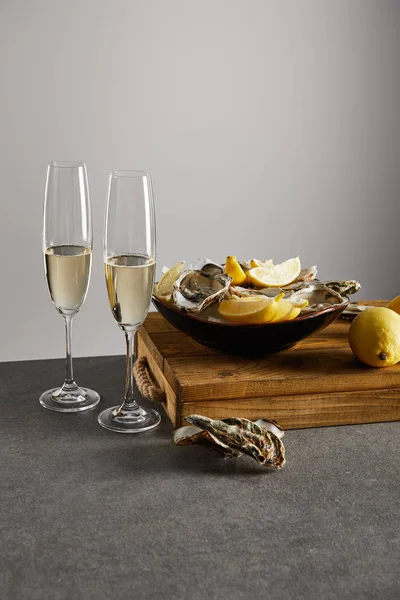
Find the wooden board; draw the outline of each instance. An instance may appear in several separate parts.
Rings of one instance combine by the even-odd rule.
[[[152,375],[166,395],[165,408],[175,426],[185,425],[184,417],[195,412],[214,418],[238,416],[254,419],[264,417],[275,419],[285,428],[297,428],[400,420],[400,364],[386,369],[374,369],[361,364],[354,358],[347,341],[349,322],[339,319],[324,330],[311,336],[291,349],[262,359],[247,359],[223,355],[203,347],[175,329],[159,313],[150,313],[139,334],[137,348],[137,355],[147,357]]]

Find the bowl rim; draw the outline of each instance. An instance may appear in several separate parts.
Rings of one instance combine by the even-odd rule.
[[[207,321],[191,313],[182,311],[176,307],[169,304],[166,301],[162,300],[153,293],[152,298],[153,302],[162,304],[166,308],[181,316],[188,317],[198,322],[205,323],[209,325],[214,325],[222,327],[241,327],[264,328],[268,326],[287,326],[294,323],[315,318],[321,315],[336,311],[340,308],[344,309],[349,305],[350,300],[347,296],[342,303],[333,304],[315,312],[299,316],[294,319],[287,321],[264,323],[255,324],[255,323],[244,324],[213,321]]]

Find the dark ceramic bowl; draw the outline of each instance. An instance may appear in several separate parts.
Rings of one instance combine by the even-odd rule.
[[[291,321],[276,323],[241,325],[206,321],[198,317],[180,310],[153,296],[153,303],[166,320],[177,329],[184,333],[200,344],[209,348],[229,354],[244,356],[259,356],[277,352],[289,348],[301,340],[326,327],[336,319],[349,304],[348,299],[342,303],[329,306],[319,311],[301,316]]]

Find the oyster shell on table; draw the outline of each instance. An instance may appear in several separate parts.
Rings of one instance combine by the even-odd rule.
[[[214,303],[222,300],[230,294],[230,286],[232,278],[223,272],[222,266],[207,260],[201,260],[191,269],[184,271],[174,284],[173,295],[173,301],[176,307],[188,311],[197,313],[202,311]]]
[[[173,441],[175,445],[182,446],[196,444],[203,445],[211,448],[220,454],[225,458],[239,457],[243,454],[237,450],[229,448],[229,446],[221,441],[210,433],[194,425],[187,425],[189,426],[184,426],[174,431],[173,436]]]
[[[358,315],[365,311],[366,309],[373,308],[373,306],[369,305],[361,305],[354,303],[350,303],[342,313],[341,316],[342,319],[351,320],[351,321],[355,319]]]
[[[228,418],[220,420],[214,420],[204,416],[194,414],[184,418],[191,426],[181,427],[174,432],[173,442],[177,445],[188,445],[197,443],[211,447],[226,458],[231,457],[238,457],[244,454],[251,456],[260,464],[279,469],[285,465],[285,450],[281,438],[285,433],[275,421],[259,420],[255,422],[242,418]]]

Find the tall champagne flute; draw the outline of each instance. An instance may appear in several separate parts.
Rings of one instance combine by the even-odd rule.
[[[114,171],[109,177],[105,222],[104,241],[104,265],[107,290],[112,313],[120,328],[125,334],[127,351],[125,397],[121,405],[107,409],[98,415],[98,421],[104,428],[123,433],[136,433],[153,429],[160,423],[160,415],[153,409],[146,410],[138,405],[134,397],[133,362],[133,349],[136,332],[145,319],[149,308],[154,282],[156,262],[155,245],[155,215],[150,174],[140,171]]]
[[[73,318],[80,309],[86,297],[90,276],[92,256],[92,227],[90,201],[86,167],[84,163],[76,162],[53,162],[48,164],[44,202],[43,249],[45,274],[51,299],[57,310],[64,318],[66,334],[66,356],[65,381],[61,387],[48,390],[40,396],[40,403],[47,409],[62,412],[75,412],[90,409],[98,404],[100,397],[98,393],[89,389],[79,387],[74,380],[71,349],[71,330]]]

